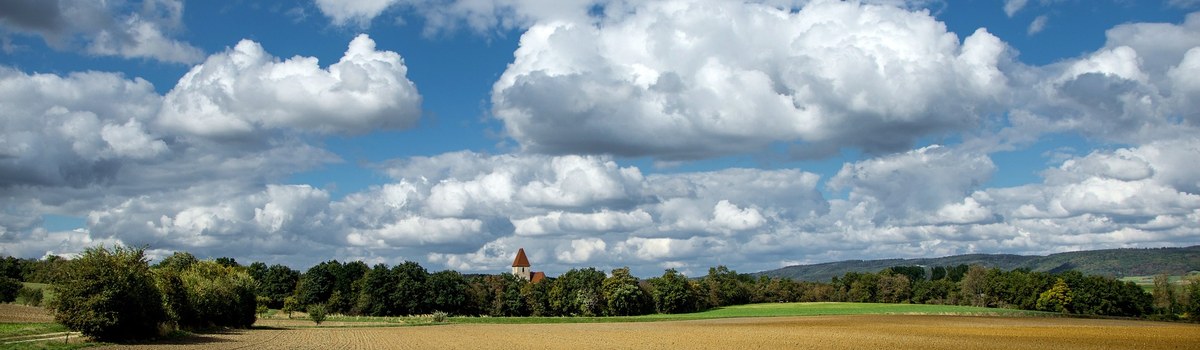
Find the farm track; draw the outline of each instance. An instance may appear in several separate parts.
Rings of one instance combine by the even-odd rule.
[[[0,345],[4,345],[53,340],[63,340],[65,339],[70,340],[73,338],[80,338],[82,335],[78,332],[56,332],[54,333],[36,334],[32,335],[20,336],[0,339]]]
[[[423,349],[431,348],[486,349],[520,347],[536,349],[570,348],[577,349],[691,348],[696,349],[767,348],[905,348],[965,350],[976,349],[1165,349],[1190,348],[1200,343],[1200,325],[1188,324],[1098,319],[891,315],[861,315],[719,319],[638,323],[516,324],[456,324],[421,327],[285,328],[236,330],[177,339],[164,343],[109,346],[98,349]]]

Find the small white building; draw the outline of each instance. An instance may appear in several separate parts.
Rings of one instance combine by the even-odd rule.
[[[512,274],[518,277],[534,283],[539,282],[545,278],[544,272],[535,272],[531,271],[531,265],[522,247],[519,249],[512,265]]]

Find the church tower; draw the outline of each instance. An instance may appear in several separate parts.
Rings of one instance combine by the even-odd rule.
[[[524,251],[521,247],[517,253],[512,265],[512,274],[518,277],[526,280],[530,280],[532,276],[530,269],[531,265],[528,260]]]

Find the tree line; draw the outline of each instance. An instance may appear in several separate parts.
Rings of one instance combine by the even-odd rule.
[[[572,269],[560,276],[534,283],[507,273],[465,275],[452,270],[431,272],[411,260],[394,266],[332,260],[320,263],[302,272],[283,265],[267,265],[259,261],[243,267],[233,259],[200,260],[185,252],[178,252],[151,266],[142,249],[122,247],[87,249],[78,259],[0,259],[0,279],[21,279],[54,284],[58,297],[52,306],[57,321],[100,340],[117,340],[149,337],[164,329],[198,329],[212,327],[247,327],[266,309],[374,316],[404,316],[438,312],[462,316],[612,316],[694,312],[722,306],[770,302],[851,302],[944,304],[1036,310],[1074,314],[1200,320],[1200,276],[1193,276],[1190,283],[1174,284],[1165,276],[1158,277],[1150,294],[1134,283],[1071,271],[1056,273],[998,269],[963,265],[943,267],[896,266],[874,273],[847,273],[823,283],[740,274],[724,266],[711,267],[705,276],[693,279],[671,268],[646,280],[633,276],[626,266],[606,272],[591,267]]]

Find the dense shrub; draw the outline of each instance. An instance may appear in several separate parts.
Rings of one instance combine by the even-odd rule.
[[[85,249],[80,257],[69,262],[61,280],[55,288],[57,296],[54,302],[55,320],[69,328],[100,341],[117,341],[147,338],[157,336],[159,324],[166,320],[162,299],[144,255],[144,249],[117,246],[110,250],[102,247]]]
[[[309,317],[314,323],[318,325],[322,323],[326,318],[326,305],[319,303],[318,304],[307,305],[307,312]]]
[[[20,281],[10,277],[0,276],[0,302],[6,303],[14,301],[16,299],[18,292],[23,286]]]
[[[247,328],[254,323],[257,305],[257,299],[254,293],[255,283],[247,273],[236,268],[222,265],[211,261],[201,261],[192,265],[180,275],[184,287],[187,293],[187,300],[194,318],[190,320],[181,320],[181,324],[197,327],[221,326]]]
[[[657,311],[665,314],[693,312],[698,310],[698,301],[696,289],[685,276],[672,269],[667,269],[662,276],[650,279],[650,284],[653,288],[652,295]]]
[[[32,306],[41,306],[44,298],[44,293],[42,289],[25,287],[22,287],[17,294],[17,298],[22,301],[25,305]]]

